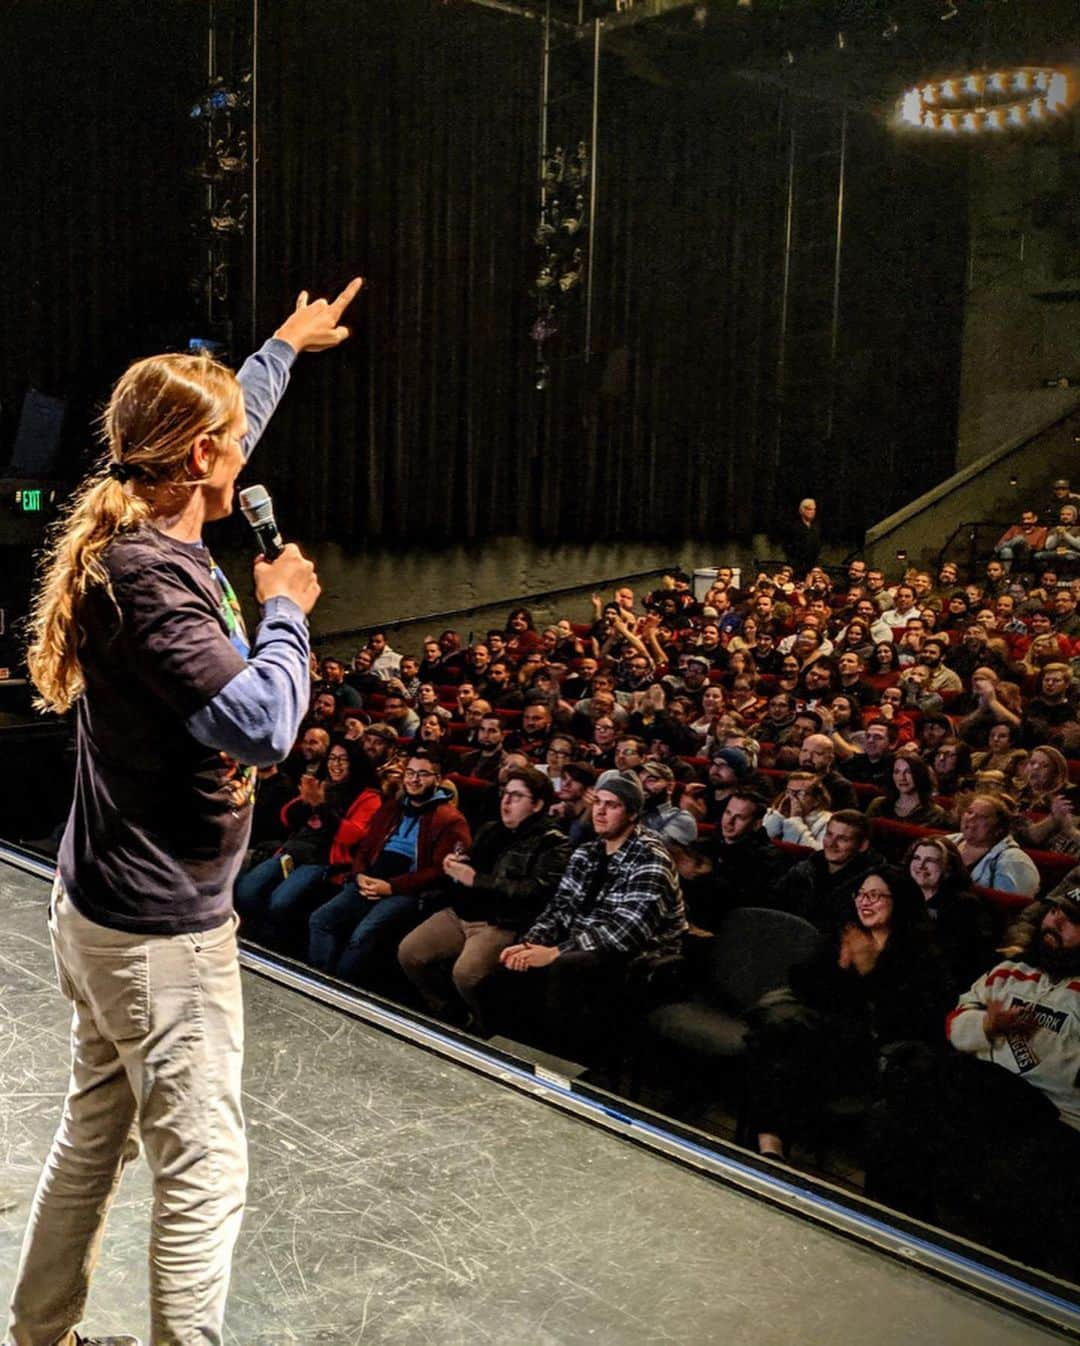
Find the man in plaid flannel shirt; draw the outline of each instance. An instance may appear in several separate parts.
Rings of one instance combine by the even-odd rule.
[[[547,1043],[580,1060],[602,1050],[608,1041],[631,963],[679,951],[687,924],[677,871],[660,837],[639,825],[645,796],[636,774],[611,770],[602,774],[595,787],[593,822],[597,839],[575,849],[554,897],[520,941],[504,950],[500,961],[510,972],[530,974],[513,1008],[534,1022],[528,1026]]]

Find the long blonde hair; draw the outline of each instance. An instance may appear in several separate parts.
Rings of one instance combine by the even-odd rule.
[[[117,382],[100,421],[106,451],[96,468],[84,479],[54,529],[41,564],[41,578],[29,617],[28,667],[38,694],[35,704],[39,709],[66,713],[85,688],[79,653],[81,608],[89,590],[98,585],[110,592],[109,576],[101,557],[114,538],[165,512],[175,501],[175,490],[194,486],[189,459],[193,442],[200,434],[221,435],[230,430],[242,407],[242,395],[234,374],[205,355],[157,355],[134,363]]]

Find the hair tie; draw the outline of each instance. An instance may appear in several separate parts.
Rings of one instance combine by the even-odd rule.
[[[108,475],[113,479],[122,484],[129,480],[142,475],[141,469],[118,460],[113,460],[108,467]]]

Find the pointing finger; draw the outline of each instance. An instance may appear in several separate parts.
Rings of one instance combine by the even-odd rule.
[[[339,316],[352,301],[364,284],[364,278],[359,276],[352,279],[332,303],[331,309],[335,317]]]

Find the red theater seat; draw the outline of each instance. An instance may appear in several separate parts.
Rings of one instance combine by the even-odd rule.
[[[890,819],[871,818],[870,823],[870,832],[871,844],[891,861],[899,862],[910,845],[915,841],[928,837],[947,835],[944,829],[929,828]]]

